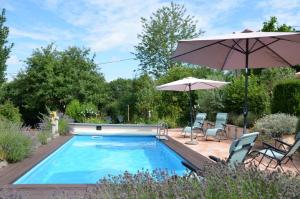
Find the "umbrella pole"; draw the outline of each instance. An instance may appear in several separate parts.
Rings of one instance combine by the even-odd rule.
[[[245,66],[246,64],[245,71],[245,87],[244,104],[244,108],[243,112],[244,118],[243,133],[244,135],[247,131],[247,123],[248,107],[248,84],[249,68],[249,64],[248,66],[249,58],[249,39],[246,39],[246,54],[245,52],[246,57],[246,61]]]
[[[189,86],[189,97],[190,113],[190,117],[191,133],[191,140],[185,143],[187,144],[194,145],[198,144],[199,143],[195,140],[194,142],[193,137],[193,119],[192,110],[192,106],[191,91],[191,84],[187,85]]]

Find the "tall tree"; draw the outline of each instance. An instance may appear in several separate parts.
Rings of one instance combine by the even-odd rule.
[[[292,32],[296,30],[291,26],[284,24],[279,24],[277,18],[275,16],[271,16],[269,21],[263,22],[263,27],[261,31],[264,32]]]
[[[266,85],[270,94],[271,97],[272,95],[272,91],[274,86],[277,82],[282,80],[285,79],[293,78],[295,74],[295,69],[300,67],[298,66],[293,67],[295,68],[286,67],[278,68],[260,69],[256,69],[252,72],[255,72],[253,73],[259,75],[260,81]],[[269,21],[263,22],[263,26],[261,30],[261,31],[266,32],[294,32],[295,30],[293,27],[286,24],[280,24],[275,16],[271,16],[273,17],[270,17]]]
[[[11,52],[11,48],[13,47],[13,43],[9,44],[7,39],[9,32],[9,28],[3,24],[6,22],[5,11],[5,9],[2,9],[2,12],[0,16],[0,83],[1,85],[4,81],[5,83],[5,72],[7,67],[6,62],[9,57],[9,53]]]
[[[196,21],[193,16],[187,15],[186,10],[184,6],[173,3],[169,6],[165,6],[159,9],[149,17],[151,19],[141,18],[142,27],[143,29],[141,34],[138,34],[138,38],[140,41],[135,48],[135,52],[133,53],[140,62],[140,70],[145,73],[148,73],[157,77],[161,75],[166,73],[168,69],[180,64],[170,60],[170,55],[175,49],[178,40],[183,39],[187,39],[194,38],[200,35],[202,31],[196,29]]]
[[[7,98],[11,99],[14,103],[19,106],[21,112],[26,123],[34,123],[38,121],[39,113],[45,113],[47,109],[64,111],[66,105],[73,99],[77,99],[81,102],[91,102],[101,108],[105,103],[106,96],[105,92],[105,80],[102,73],[97,72],[97,66],[94,62],[93,55],[90,54],[90,50],[74,47],[70,47],[63,51],[59,51],[54,48],[52,44],[44,48],[35,50],[31,56],[26,61],[27,67],[25,71],[19,73],[16,79],[7,85]]]

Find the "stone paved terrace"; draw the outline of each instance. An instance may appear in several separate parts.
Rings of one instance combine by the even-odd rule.
[[[208,158],[210,154],[211,155],[224,159],[228,157],[229,155],[229,148],[232,142],[232,139],[221,140],[220,142],[213,140],[213,138],[206,141],[203,137],[199,136],[197,136],[197,141],[200,143],[196,145],[188,145],[184,143],[188,141],[189,141],[191,137],[186,137],[184,138],[182,134],[182,128],[178,128],[176,129],[170,129],[168,133],[169,133],[169,136],[178,142],[198,153]],[[300,154],[299,152],[294,155],[294,160],[299,170],[300,168]],[[292,165],[291,163],[287,163],[289,164],[283,166],[284,170],[286,171],[290,171],[295,172],[296,170]],[[287,142],[292,144],[294,140],[288,139]],[[261,169],[265,169],[264,167],[260,167]],[[269,170],[271,170],[270,167]]]

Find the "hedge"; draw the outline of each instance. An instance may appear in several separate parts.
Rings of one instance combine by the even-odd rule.
[[[294,115],[300,115],[300,80],[292,79],[288,80],[285,80],[279,83],[274,87],[273,92],[273,97],[271,103],[271,109],[272,113],[278,113],[278,112],[282,113],[286,113]]]

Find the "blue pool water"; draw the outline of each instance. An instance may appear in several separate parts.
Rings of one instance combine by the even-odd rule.
[[[133,173],[143,169],[151,171],[157,169],[166,169],[179,175],[184,175],[185,169],[181,164],[182,158],[154,137],[146,136],[148,137],[141,136],[137,137],[115,136],[75,136],[52,154],[34,167],[13,184],[94,184],[100,179],[110,174],[115,175],[123,174],[126,171]]]

